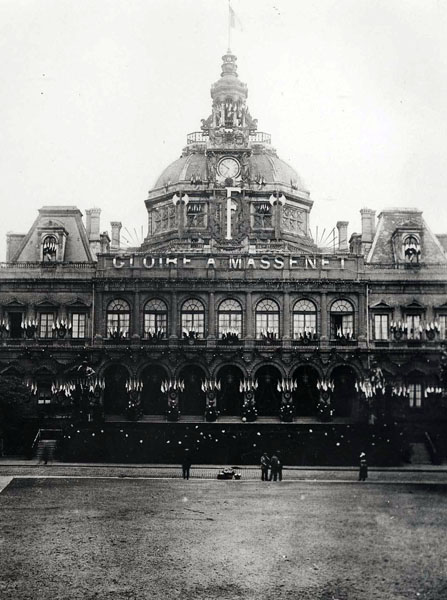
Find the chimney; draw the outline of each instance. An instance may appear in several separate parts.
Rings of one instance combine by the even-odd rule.
[[[101,253],[106,253],[107,255],[110,251],[110,240],[109,236],[107,232],[103,232],[100,236],[100,239]]]
[[[99,240],[100,228],[100,219],[101,209],[99,208],[86,209],[86,227],[88,239],[91,241]]]
[[[6,243],[7,247],[6,250],[6,261],[11,262],[16,253],[20,246],[26,234],[18,234],[9,232],[6,236]]]
[[[118,250],[120,247],[120,231],[122,227],[122,223],[114,221],[115,222],[111,222],[111,249],[114,250]]]
[[[338,230],[338,250],[343,252],[347,252],[349,248],[348,247],[348,241],[347,232],[349,221],[339,221],[335,224]]]
[[[353,233],[350,238],[349,243],[349,247],[350,253],[354,254],[359,255],[362,253],[361,234]]]
[[[361,215],[362,227],[362,242],[367,243],[372,243],[375,233],[376,229],[375,220],[376,211],[366,208],[360,210]]]
[[[375,233],[376,229],[375,218],[376,211],[366,208],[360,210],[361,215],[362,229],[362,252],[366,258],[371,248]]]
[[[100,219],[101,209],[99,208],[86,209],[86,230],[89,243],[91,251],[94,257],[101,251],[100,236]]]

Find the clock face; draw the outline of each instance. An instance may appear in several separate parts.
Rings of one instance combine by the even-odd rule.
[[[218,171],[221,176],[225,178],[236,178],[240,171],[240,167],[239,163],[235,158],[229,157],[225,157],[219,162],[218,167]]]

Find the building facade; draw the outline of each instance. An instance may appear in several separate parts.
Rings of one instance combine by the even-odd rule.
[[[284,423],[298,427],[315,423],[355,427],[397,426],[416,443],[423,439],[433,456],[444,456],[445,402],[440,376],[441,352],[447,336],[447,235],[433,235],[418,209],[403,208],[375,210],[361,209],[362,232],[348,237],[348,222],[338,221],[329,247],[322,247],[310,234],[309,218],[313,203],[308,190],[295,170],[279,158],[268,134],[260,131],[246,106],[247,88],[238,77],[235,56],[229,51],[223,58],[221,77],[211,88],[212,112],[198,131],[188,135],[181,157],[165,169],[146,198],[147,236],[139,247],[122,247],[121,222],[112,222],[110,235],[100,231],[100,208],[87,209],[85,225],[77,206],[43,206],[27,235],[7,234],[7,259],[0,269],[0,375],[25,377],[31,393],[36,428],[42,418],[72,422],[75,404],[79,423],[160,423],[235,423],[277,426],[275,442],[282,439]]]

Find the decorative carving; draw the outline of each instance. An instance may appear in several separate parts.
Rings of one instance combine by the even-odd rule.
[[[247,152],[243,152],[241,158],[240,162],[241,164],[241,178],[244,183],[249,183],[250,181],[250,174],[249,153]]]
[[[208,179],[211,183],[216,181],[217,171],[217,156],[214,152],[211,152],[207,153],[207,161]],[[210,138],[211,140],[211,135]]]
[[[157,234],[174,229],[176,226],[176,212],[174,204],[167,204],[153,209],[149,214],[149,225],[151,234]]]
[[[284,231],[288,231],[294,233],[301,234],[305,233],[303,224],[304,222],[303,215],[303,211],[290,205],[291,204],[285,204],[282,208],[282,218],[281,227]]]

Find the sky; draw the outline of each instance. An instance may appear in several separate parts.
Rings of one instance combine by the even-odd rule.
[[[73,204],[82,210],[101,207],[101,231],[110,230],[110,221],[122,220],[124,235],[137,240],[146,235],[145,197],[163,169],[180,155],[188,132],[200,130],[200,121],[211,113],[210,85],[220,77],[221,56],[227,51],[228,1],[221,0],[0,0],[0,119],[0,195],[3,215],[0,221],[0,260],[5,260],[5,232],[26,233],[36,218],[39,206]],[[395,205],[420,208],[434,233],[447,233],[447,1],[431,0],[231,0],[242,29],[232,33],[231,47],[237,56],[240,80],[248,84],[248,105],[260,131],[269,132],[279,156],[295,168],[310,191],[314,204],[311,215],[311,230],[330,231],[338,220],[349,220],[349,234],[360,230],[360,208],[367,207],[378,211]]]

